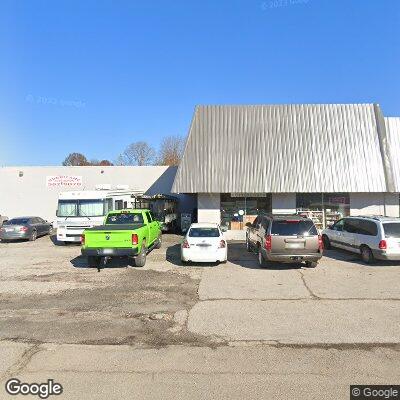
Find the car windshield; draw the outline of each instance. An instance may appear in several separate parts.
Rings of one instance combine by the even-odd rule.
[[[105,203],[104,199],[83,199],[79,200],[59,200],[58,204],[58,208],[57,217],[76,217],[80,216],[87,217],[95,217],[104,215],[104,207]]]
[[[77,216],[77,212],[78,202],[77,200],[59,200],[58,205],[57,216],[62,217],[64,217]]]
[[[143,224],[144,222],[142,214],[136,213],[118,213],[114,214],[109,214],[106,221],[106,224]]]
[[[271,235],[284,236],[306,236],[317,235],[318,233],[312,221],[308,220],[277,220],[272,222]]]
[[[86,216],[90,217],[103,216],[104,214],[104,200],[102,199],[95,199],[93,200],[79,200],[78,203],[78,215],[81,216]]]
[[[218,228],[191,228],[189,232],[189,237],[219,237],[220,235]]]
[[[5,222],[4,221],[4,225],[21,225],[26,224],[30,221],[29,220],[28,218],[16,218]]]
[[[389,237],[400,238],[400,222],[396,223],[397,222],[393,223],[383,223],[383,227],[384,231],[386,237]]]

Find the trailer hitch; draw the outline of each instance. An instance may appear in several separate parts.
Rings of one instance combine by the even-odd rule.
[[[101,257],[100,261],[97,268],[98,270],[99,273],[103,267],[104,268],[105,268],[108,262],[111,258],[110,256],[103,256],[105,257]]]

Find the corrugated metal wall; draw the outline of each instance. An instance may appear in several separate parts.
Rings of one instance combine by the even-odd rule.
[[[389,156],[391,161],[393,174],[394,186],[394,191],[400,192],[400,118],[396,117],[392,117],[390,118],[385,118],[386,131],[388,142],[389,152]]]
[[[185,153],[174,182],[172,191],[181,193],[258,192],[386,192],[387,188],[375,113],[374,104],[327,104],[323,105],[268,105],[246,106],[197,106],[190,130]]]

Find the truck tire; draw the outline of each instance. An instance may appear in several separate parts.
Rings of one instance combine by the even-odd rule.
[[[162,236],[160,233],[160,235],[156,241],[154,247],[156,249],[160,249],[162,246]]]
[[[136,267],[142,267],[145,265],[146,261],[147,249],[145,241],[142,242],[142,247],[141,252],[139,255],[134,258],[134,263]]]

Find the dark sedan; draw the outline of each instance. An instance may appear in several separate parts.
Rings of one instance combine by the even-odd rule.
[[[52,228],[52,224],[46,221],[39,217],[20,217],[18,218],[14,218],[8,221],[6,221],[0,229],[0,238],[3,242],[12,240],[27,239],[33,242],[38,237],[46,235],[51,233]]]

